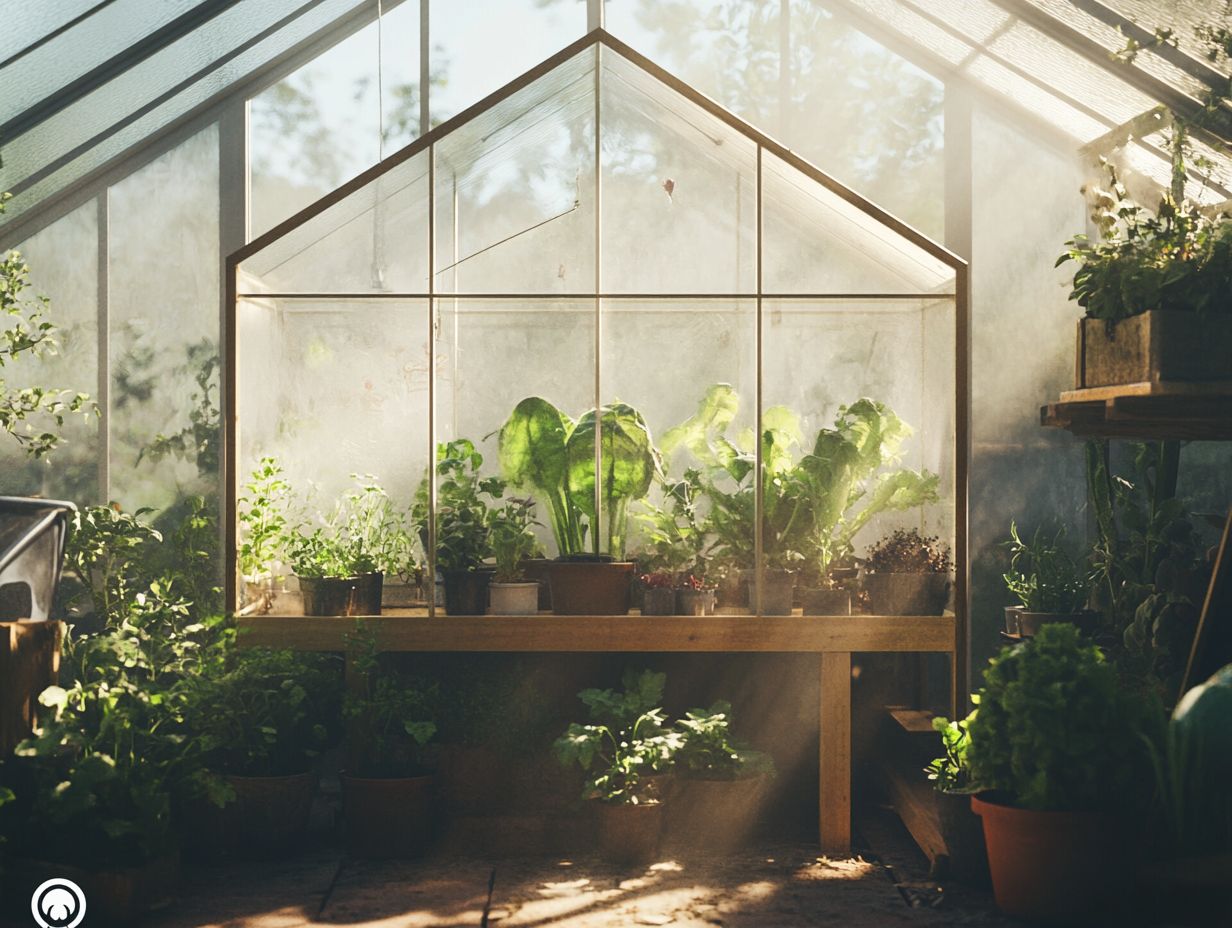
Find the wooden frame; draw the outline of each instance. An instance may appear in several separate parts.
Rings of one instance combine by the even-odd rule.
[[[953,486],[955,601],[954,614],[940,617],[789,617],[760,615],[649,619],[638,616],[530,617],[441,616],[429,605],[428,615],[390,614],[365,620],[378,629],[381,649],[420,651],[614,651],[817,652],[822,679],[821,838],[826,851],[846,851],[850,836],[850,653],[864,651],[937,652],[951,655],[951,711],[963,714],[968,692],[968,486],[970,378],[969,275],[965,261],[799,157],[599,28],[227,257],[224,339],[224,468],[226,601],[233,610],[239,606],[237,505],[239,437],[237,339],[238,276],[241,263],[410,158],[428,152],[428,287],[424,293],[355,294],[361,298],[455,299],[465,294],[436,292],[435,145],[457,129],[586,50],[612,51],[756,144],[757,254],[755,291],[725,296],[756,301],[758,356],[756,423],[762,414],[761,347],[764,302],[777,296],[762,290],[762,153],[769,153],[953,271],[953,293],[813,294],[813,298],[926,300],[954,305]],[[244,644],[341,651],[353,620],[266,616],[239,618]],[[596,316],[596,358],[601,357],[599,307],[605,299],[637,300],[634,294],[603,295],[600,250],[597,242],[594,290],[577,297],[594,301]],[[434,566],[435,482],[429,494],[428,544],[429,576]],[[654,298],[699,301],[716,298],[715,294],[657,293]],[[430,440],[436,441],[433,375],[428,378]],[[485,300],[536,298],[535,294],[481,294]],[[761,564],[761,520],[755,517],[755,550]],[[761,504],[760,446],[755,474],[758,508]],[[434,339],[429,331],[429,370],[435,371]],[[808,299],[806,294],[776,294],[785,298]],[[596,157],[601,159],[596,111]],[[311,298],[310,294],[284,294],[288,297]],[[596,164],[596,195],[601,174]],[[754,589],[760,603],[760,579]]]
[[[0,759],[8,755],[19,742],[30,734],[36,715],[37,697],[42,690],[58,682],[61,648],[65,624],[60,621],[0,621]]]

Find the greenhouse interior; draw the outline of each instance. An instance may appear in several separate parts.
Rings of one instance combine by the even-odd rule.
[[[0,927],[553,926],[1232,926],[1232,0],[0,0],[8,28],[0,63]]]

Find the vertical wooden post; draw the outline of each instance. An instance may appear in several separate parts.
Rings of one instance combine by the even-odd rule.
[[[851,833],[851,654],[847,652],[825,652],[821,654],[820,707],[819,824],[821,851],[832,856],[846,856],[850,853]]]
[[[36,720],[38,696],[46,687],[57,684],[64,627],[61,621],[17,621],[0,623],[0,759],[7,755],[19,742],[29,735]]]

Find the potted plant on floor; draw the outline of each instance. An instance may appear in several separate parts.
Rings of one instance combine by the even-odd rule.
[[[681,735],[668,725],[661,704],[665,674],[628,671],[623,678],[624,691],[586,689],[578,695],[589,711],[587,723],[572,723],[554,745],[558,760],[567,767],[577,763],[588,776],[583,798],[594,801],[597,812],[598,844],[604,856],[619,863],[645,863],[657,854],[663,826],[661,775],[668,770],[682,742]]]
[[[1132,201],[1111,164],[1106,165],[1110,179],[1106,188],[1097,190],[1091,216],[1101,235],[1096,242],[1083,235],[1076,235],[1056,264],[1077,261],[1070,298],[1086,311],[1078,327],[1077,388],[1127,384],[1232,380],[1232,212],[1227,206],[1211,208],[1186,198],[1185,132],[1179,124],[1173,124],[1174,167],[1171,187],[1154,211]]]
[[[634,564],[624,559],[627,536],[629,504],[646,496],[659,467],[659,458],[643,416],[631,407],[618,402],[584,414],[575,421],[542,397],[529,397],[519,402],[499,432],[501,468],[510,485],[534,493],[545,506],[559,557],[548,566],[553,611],[560,615],[621,614],[627,613]],[[596,475],[596,431],[601,432],[600,459],[601,474]]]
[[[869,597],[872,613],[879,615],[939,615],[943,613],[949,594],[951,561],[948,549],[935,537],[923,537],[917,530],[896,530],[870,547],[865,560],[863,586]]]
[[[524,564],[538,553],[538,543],[532,531],[534,501],[527,499],[510,499],[491,519],[491,542],[495,560],[495,569],[489,589],[492,615],[532,615],[538,612],[539,596],[539,582],[527,578]]]
[[[932,727],[940,736],[944,754],[930,762],[925,770],[934,787],[941,834],[947,850],[946,872],[959,880],[982,885],[987,884],[989,878],[987,857],[981,820],[972,811],[971,796],[979,789],[972,776],[969,755],[971,722],[976,718],[978,707],[964,719],[956,720],[940,717],[932,719]],[[978,706],[979,698],[977,694],[971,700]]]
[[[754,830],[765,796],[767,782],[775,770],[770,756],[749,749],[733,736],[730,725],[731,707],[727,701],[718,701],[708,709],[693,708],[675,723],[683,740],[675,756],[676,784],[668,812],[670,830],[677,839],[696,850],[712,854],[726,854],[738,849]]]
[[[1020,634],[1029,637],[1037,634],[1042,625],[1054,622],[1066,622],[1091,630],[1092,614],[1085,609],[1091,582],[1091,572],[1069,553],[1064,544],[1065,532],[1063,526],[1049,536],[1038,527],[1030,542],[1023,542],[1016,524],[1012,521],[1009,540],[1005,543],[1011,554],[1010,568],[1003,576],[1008,591],[1019,598],[1021,607],[1013,612]]]
[[[1150,773],[1149,751],[1141,734],[1158,728],[1158,706],[1120,684],[1117,671],[1071,624],[1045,624],[1033,640],[1003,650],[987,667],[977,715],[969,724],[971,777],[985,791],[972,798],[973,809],[982,819],[995,898],[1002,911],[1020,918],[1114,918],[1116,901],[1130,898],[1123,890],[1141,842]]]
[[[358,857],[393,858],[419,856],[429,848],[433,832],[434,778],[424,756],[424,748],[436,733],[436,723],[432,721],[437,695],[434,685],[379,667],[375,640],[361,630],[350,642],[351,657],[362,686],[346,693],[343,702],[343,716],[347,726],[347,769],[341,773],[345,842],[349,852]]]

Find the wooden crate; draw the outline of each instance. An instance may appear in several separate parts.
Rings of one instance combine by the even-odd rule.
[[[1188,312],[1164,312],[1155,310],[1121,320],[1111,327],[1103,320],[1083,319],[1078,322],[1075,385],[1079,389],[1119,385],[1158,385],[1171,383],[1210,382],[1227,384],[1232,381],[1232,317],[1210,313],[1204,317]]]
[[[30,732],[36,714],[38,694],[45,688],[58,682],[63,623],[58,621],[10,621],[0,623],[0,756],[5,756]]]

